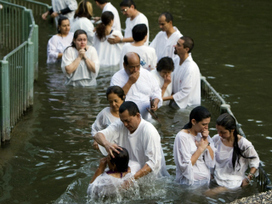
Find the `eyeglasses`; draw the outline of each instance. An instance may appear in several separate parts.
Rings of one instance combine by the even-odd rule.
[[[128,8],[124,9],[121,9],[121,12],[127,12],[128,10]]]

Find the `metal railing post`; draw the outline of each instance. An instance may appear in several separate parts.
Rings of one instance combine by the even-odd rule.
[[[0,90],[1,98],[0,96],[1,102],[0,101],[1,106],[0,108],[1,120],[1,142],[5,142],[6,140],[10,140],[10,91],[9,72],[9,66],[8,61],[1,61],[0,68],[1,74],[1,78],[0,82],[1,82],[0,86]]]
[[[28,66],[26,70],[27,70],[28,74],[28,81],[27,79],[28,87],[28,94],[29,106],[31,106],[33,105],[34,97],[34,86],[33,88],[34,80],[34,46],[32,41],[28,40],[28,58]]]

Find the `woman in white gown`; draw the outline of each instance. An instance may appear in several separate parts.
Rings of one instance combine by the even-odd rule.
[[[63,54],[61,68],[66,77],[65,85],[78,86],[96,86],[96,78],[98,74],[99,70],[99,60],[95,48],[87,45],[87,33],[83,30],[77,30],[74,34],[72,45],[65,50]]]
[[[114,38],[114,36],[118,36],[122,39],[123,38],[122,33],[118,30],[113,30],[112,27],[114,20],[114,16],[112,12],[108,11],[102,13],[101,20],[103,22],[96,26],[96,31],[94,39],[94,46],[96,49],[98,53],[100,62],[100,65],[104,67],[118,65],[120,61],[120,56],[123,45],[122,43],[112,44],[111,44],[106,40],[109,38]]]
[[[232,115],[225,113],[218,117],[216,122],[216,126],[218,133],[212,139],[216,148],[215,155],[215,160],[214,179],[218,185],[230,189],[234,189],[240,187],[247,186],[254,177],[258,175],[258,169],[260,161],[258,155],[253,146],[246,138],[238,134],[236,128],[236,121]],[[245,173],[249,167],[249,173],[246,175]],[[219,189],[224,189],[219,187],[218,189],[215,188],[214,191]]]
[[[99,113],[96,118],[95,122],[92,125],[92,131],[91,133],[93,137],[97,132],[102,130],[106,128],[112,123],[120,119],[119,116],[119,108],[124,101],[125,99],[125,94],[122,88],[118,86],[109,86],[106,92],[106,96],[110,106],[105,108],[101,111]],[[100,151],[105,155],[107,154],[105,149],[101,146],[99,146]],[[95,149],[98,149],[98,145],[95,141],[93,145]]]
[[[64,16],[61,16],[58,20],[58,34],[55,35],[50,38],[47,45],[47,63],[54,63],[61,60],[63,53],[64,50],[69,46],[70,46],[73,38],[73,34],[74,33],[70,32],[70,22],[68,18]]]
[[[93,15],[93,10],[92,5],[89,1],[85,0],[82,0],[79,4],[77,9],[75,12],[74,18],[71,24],[71,32],[75,32],[76,30],[80,29],[84,30],[87,34],[88,40],[88,45],[93,45],[94,31],[94,26],[91,20],[91,19]]]
[[[87,193],[91,198],[97,197],[110,196],[115,196],[120,192],[122,185],[124,181],[131,178],[140,169],[140,165],[136,162],[132,161],[129,161],[129,156],[128,152],[125,148],[121,147],[123,149],[119,149],[119,154],[113,151],[114,158],[110,156],[110,154],[100,160],[100,164],[88,186]]]
[[[214,146],[212,140],[209,135],[208,126],[210,122],[211,116],[210,112],[205,108],[201,106],[198,106],[191,111],[190,116],[190,121],[182,129],[177,135],[175,139],[174,146],[174,159],[176,166],[176,177],[175,181],[181,184],[199,186],[208,185],[210,181],[210,168],[214,168]]]

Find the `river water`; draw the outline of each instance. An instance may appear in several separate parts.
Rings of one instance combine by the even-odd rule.
[[[97,81],[99,86],[91,88],[73,88],[64,86],[64,77],[60,69],[60,64],[46,66],[46,45],[48,40],[55,32],[55,26],[38,20],[40,30],[39,45],[39,78],[35,85],[35,95],[33,109],[26,114],[13,130],[11,144],[0,148],[0,203],[99,203],[103,202],[148,203],[226,203],[238,198],[258,192],[255,184],[247,189],[229,193],[213,198],[204,197],[199,190],[183,188],[173,183],[175,172],[175,166],[173,158],[173,143],[176,134],[187,121],[189,110],[175,111],[167,107],[161,108],[158,112],[161,122],[157,127],[160,133],[168,170],[171,175],[171,179],[154,182],[147,182],[147,177],[142,185],[133,192],[129,192],[121,198],[90,200],[85,196],[88,183],[97,167],[101,154],[91,148],[90,127],[99,111],[108,106],[105,96],[105,92],[109,84],[111,77],[119,68],[101,69]],[[150,1],[136,0],[138,9],[149,18],[151,40],[159,30],[157,19],[160,12],[169,11],[174,15],[174,25],[178,27],[182,34],[190,36],[195,40],[195,47],[193,51],[193,57],[199,66],[202,74],[231,106],[233,112],[243,129],[247,137],[254,145],[262,161],[265,171],[270,175],[272,171],[272,151],[271,118],[272,108],[270,104],[272,99],[271,92],[271,67],[272,61],[271,54],[272,42],[270,38],[272,32],[271,19],[271,11],[272,2],[268,0],[253,1],[249,0],[236,1],[232,0],[226,1],[207,0],[183,1],[170,0],[166,1]],[[215,134],[214,122],[217,116],[213,116],[210,126],[210,136]],[[100,15],[99,11],[94,4],[95,14]],[[124,28],[124,17],[121,13],[121,20]],[[209,107],[209,103],[203,100],[203,105]],[[118,8],[119,1],[112,3]],[[42,1],[51,4],[48,0]]]

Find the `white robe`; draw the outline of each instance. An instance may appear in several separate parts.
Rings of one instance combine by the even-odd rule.
[[[195,141],[201,139],[201,132],[196,136],[180,131],[176,136],[174,144],[174,159],[176,166],[176,177],[175,181],[181,184],[190,185],[203,185],[209,183],[210,179],[210,168],[214,168],[215,160],[211,158],[208,148],[199,157],[194,165],[192,165],[191,160],[192,155],[196,152],[197,148]],[[209,135],[208,140],[212,149],[215,150],[212,140]]]
[[[62,37],[57,35],[52,36],[49,40],[47,46],[47,63],[55,63],[58,59],[58,54],[63,52],[68,46],[70,46],[73,39],[73,33],[70,32],[66,37]]]
[[[132,37],[132,30],[135,25],[140,24],[146,24],[148,32],[147,33],[147,41],[145,43],[146,46],[148,46],[149,40],[149,27],[148,20],[145,15],[139,12],[139,13],[132,21],[131,18],[127,18],[125,22],[126,26],[125,31],[124,38],[127,38]]]
[[[66,85],[77,86],[96,86],[96,78],[98,74],[99,70],[99,60],[95,48],[91,46],[90,45],[87,51],[86,50],[86,55],[90,60],[94,62],[95,66],[96,73],[91,72],[87,67],[85,60],[82,59],[77,69],[71,74],[67,74],[66,70],[65,69],[66,66],[71,64],[78,56],[78,50],[73,47],[68,47],[63,54],[61,67],[63,72],[66,77],[66,81],[65,83]]]
[[[119,64],[120,60],[121,51],[123,46],[123,43],[111,44],[106,40],[109,38],[114,38],[114,36],[113,35],[123,38],[122,34],[121,32],[117,30],[114,30],[110,33],[112,34],[107,35],[105,40],[101,42],[95,33],[94,40],[94,46],[96,49],[99,57],[100,65],[101,67],[114,66]]]
[[[161,89],[164,83],[164,79],[160,76],[160,73],[156,70],[152,70],[151,73],[157,81],[159,85],[159,86]],[[165,91],[163,96],[161,97],[166,97],[171,96],[172,92],[172,83],[171,81],[168,85],[166,90]],[[170,101],[165,101],[164,100],[163,105],[168,105]],[[173,77],[171,72],[171,74],[171,80]]]
[[[139,46],[135,46],[130,43],[126,43],[123,47],[121,54],[120,63],[120,69],[124,68],[123,67],[123,61],[125,55],[129,52],[133,52],[137,53],[140,57],[140,63],[142,66],[144,68],[150,71],[151,70],[156,68],[157,61],[157,57],[154,48],[145,45]]]
[[[87,190],[87,194],[92,197],[95,198],[95,197],[112,196],[110,195],[115,196],[119,193],[120,188],[124,181],[132,177],[140,168],[140,167],[139,163],[134,161],[130,160],[128,165],[130,168],[131,169],[131,173],[127,173],[124,177],[120,178],[118,178],[114,177],[109,174],[105,173],[110,169],[106,169],[104,173],[98,176],[93,182],[94,183],[90,183]]]
[[[117,30],[121,32],[122,30],[121,31],[121,26],[119,14],[116,8],[109,2],[107,2],[102,11],[102,13],[106,11],[109,11],[113,13],[114,17],[114,22],[112,26],[112,28],[113,30]]]
[[[174,29],[176,30],[168,39],[168,37],[165,31],[161,31],[157,34],[153,40],[150,45],[150,47],[152,47],[156,50],[157,58],[158,56],[158,61],[162,58],[167,56],[172,58],[172,60],[175,56],[174,51],[174,45],[176,45],[178,40],[183,36],[180,32],[175,26]]]
[[[141,122],[135,131],[131,134],[127,128],[126,128],[121,120],[111,124],[105,129],[99,132],[104,134],[105,138],[111,143],[115,143],[127,149],[129,153],[130,160],[137,161],[140,165],[142,169],[146,163],[150,167],[156,176],[164,176],[168,175],[166,168],[163,151],[161,145],[160,136],[158,132],[154,126],[150,123],[141,118]]]
[[[94,37],[94,28],[93,23],[89,19],[85,17],[80,17],[82,18],[76,17],[78,18],[73,19],[70,30],[72,31],[70,32],[75,32],[76,30],[81,29],[85,31],[87,33],[88,45],[93,45]]]
[[[201,103],[201,85],[200,72],[198,66],[193,60],[191,55],[189,55],[186,60],[181,64],[183,65],[179,65],[180,60],[179,56],[174,59],[174,64],[175,68],[173,74],[172,89],[174,94],[173,97],[175,102],[174,106],[178,105],[179,108],[186,108],[187,106],[196,105],[200,105]]]
[[[141,114],[144,119],[151,119],[151,115],[150,114],[147,110],[147,108],[150,108],[150,99],[153,99],[158,98],[160,101],[158,105],[159,108],[162,105],[161,90],[156,80],[152,76],[150,72],[146,70],[141,67],[140,70],[140,75],[138,79],[130,88],[127,94],[126,93],[126,97],[125,101],[132,101],[136,103],[139,109]],[[126,84],[129,78],[129,76],[125,71],[125,69],[120,70],[114,74],[111,80],[110,86],[112,86],[116,85],[122,87]]]
[[[241,186],[242,182],[245,177],[245,173],[248,168],[254,167],[258,169],[260,161],[258,155],[251,142],[246,139],[247,138],[242,137],[238,142],[239,148],[243,151],[242,154],[247,157],[257,157],[253,159],[248,159],[241,157],[239,161],[240,165],[236,162],[235,168],[233,170],[232,159],[233,151],[233,147],[229,147],[224,145],[221,140],[221,138],[217,133],[212,139],[214,143],[216,149],[215,154],[215,160],[216,160],[214,172],[214,178],[218,185],[223,186],[229,188],[237,188]],[[258,170],[255,174],[255,176],[258,176]]]
[[[70,24],[74,16],[75,12],[76,8],[77,10],[78,5],[76,0],[52,0],[51,3],[52,3],[52,7],[54,12],[59,12],[59,11],[68,7],[72,11],[66,14],[63,15],[65,16],[70,20]],[[57,24],[58,26],[58,22],[59,16],[55,17],[56,26]]]

